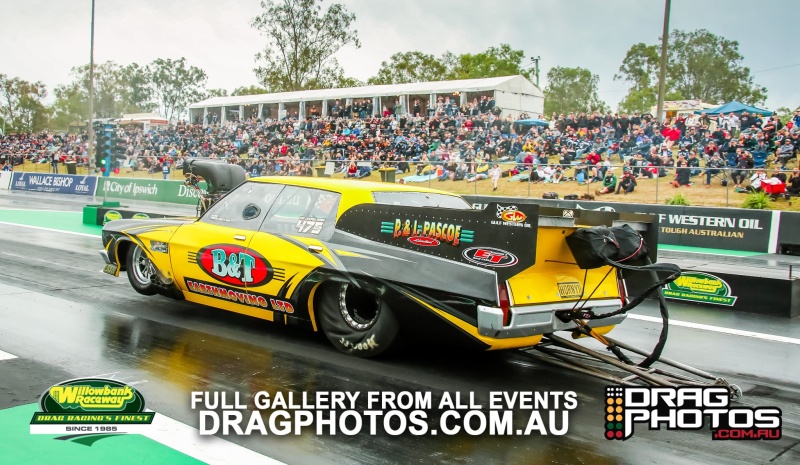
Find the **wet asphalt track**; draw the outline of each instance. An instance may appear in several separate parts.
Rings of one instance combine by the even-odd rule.
[[[135,293],[125,279],[101,274],[100,240],[0,224],[0,349],[20,357],[0,362],[0,409],[35,402],[43,391],[54,383],[72,378],[115,373],[115,378],[134,383],[146,396],[149,408],[196,427],[197,415],[189,410],[190,390],[234,390],[246,395],[257,391],[386,390],[422,390],[477,393],[480,398],[491,390],[576,390],[580,406],[571,413],[568,434],[560,437],[385,436],[372,436],[226,437],[231,441],[290,464],[319,463],[387,463],[630,464],[764,463],[787,464],[800,462],[800,345],[772,342],[674,326],[664,355],[726,377],[744,389],[744,404],[779,406],[783,411],[784,431],[781,441],[740,442],[712,441],[708,429],[694,432],[648,431],[638,426],[634,437],[623,443],[603,439],[604,382],[531,362],[513,353],[469,354],[425,347],[384,360],[359,360],[337,353],[321,336],[161,297],[148,298]],[[726,310],[671,304],[674,319],[800,338],[800,321],[730,313]],[[0,208],[46,208],[77,211],[83,201],[62,201],[4,191],[0,195]],[[655,343],[660,325],[631,318],[611,334],[618,339],[649,349]],[[655,315],[657,310],[651,305],[639,313]]]

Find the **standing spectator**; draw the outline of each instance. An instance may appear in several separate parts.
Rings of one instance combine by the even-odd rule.
[[[493,188],[493,191],[496,191],[498,187],[498,182],[501,176],[501,171],[498,164],[494,164],[493,168],[491,171],[491,176]]]
[[[161,166],[161,170],[163,177],[164,180],[169,179],[170,174],[171,172],[171,168],[169,159],[165,157],[163,161]]]

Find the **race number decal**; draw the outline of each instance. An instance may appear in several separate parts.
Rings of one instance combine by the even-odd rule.
[[[324,219],[320,219],[311,217],[300,217],[298,222],[295,226],[299,233],[319,235],[321,231],[324,224]]]

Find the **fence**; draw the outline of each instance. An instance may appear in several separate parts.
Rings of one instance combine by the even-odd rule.
[[[386,179],[388,173],[377,168],[391,169],[400,166],[404,168],[403,172],[397,171],[387,177],[402,183],[449,191],[457,194],[488,195],[541,198],[546,192],[555,192],[560,199],[568,195],[583,197],[601,197],[605,201],[622,201],[630,203],[663,204],[679,193],[689,205],[708,206],[740,206],[746,197],[744,189],[737,189],[733,180],[734,176],[746,178],[742,185],[745,189],[750,183],[750,179],[760,169],[742,170],[728,167],[712,169],[710,186],[705,187],[707,167],[690,168],[690,185],[673,187],[679,168],[671,167],[658,167],[655,171],[662,176],[637,177],[634,192],[600,194],[596,191],[603,189],[602,172],[592,180],[592,168],[573,164],[569,165],[547,164],[554,169],[561,166],[563,181],[553,183],[553,176],[543,173],[541,169],[533,171],[514,161],[499,161],[489,163],[490,167],[496,163],[503,174],[495,191],[489,171],[484,172],[487,178],[473,179],[473,173],[483,172],[483,166],[478,163],[463,163],[463,172],[452,172],[452,176],[438,177],[437,172],[447,173],[448,161],[407,162],[407,171],[401,162],[385,162],[377,160],[354,160],[361,174],[360,178],[373,181]],[[312,174],[316,176],[347,177],[346,170],[351,160],[306,160],[313,167]],[[133,170],[124,167],[120,172],[103,179],[130,178],[165,179],[160,171]],[[649,173],[653,167],[627,166],[618,163],[599,169],[603,172],[609,168],[617,178],[618,186],[625,168],[640,176]],[[48,163],[33,163],[26,161],[24,165],[16,167],[17,171],[40,173],[53,173],[53,166]],[[183,180],[183,171],[179,168],[172,168],[166,179]],[[786,198],[774,196],[775,208],[791,205]],[[76,174],[88,176],[88,167],[77,167]],[[265,166],[273,162],[280,163],[280,159],[263,159]],[[579,182],[579,170],[584,172],[583,182]],[[792,171],[782,171],[789,180]],[[767,170],[768,177],[778,170],[774,169]],[[59,172],[65,172],[63,164],[59,164]],[[246,166],[254,160],[243,159]],[[531,172],[537,172],[536,176],[531,179]],[[262,174],[275,174],[264,170]],[[254,176],[251,169],[247,175]]]

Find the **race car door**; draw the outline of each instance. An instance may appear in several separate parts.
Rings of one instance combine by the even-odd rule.
[[[258,284],[268,278],[263,275],[267,268],[259,262],[265,258],[248,252],[247,245],[257,232],[273,202],[285,187],[281,185],[252,182],[247,182],[213,205],[197,222],[180,227],[170,240],[169,249],[175,282],[182,289],[187,300],[272,321],[272,314],[267,306],[248,298],[246,290],[248,284]]]
[[[267,276],[266,280],[248,283],[247,290],[251,297],[260,301],[269,301],[271,310],[288,314],[294,313],[293,303],[296,288],[310,272],[319,267],[334,262],[323,241],[330,239],[334,229],[340,194],[324,190],[293,186],[287,186],[279,195],[263,222],[259,231],[253,237],[248,246],[248,252],[254,256],[263,256],[263,260],[257,262],[257,267],[263,265],[268,268],[265,272],[258,268],[254,271],[260,276]]]

